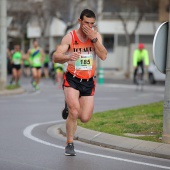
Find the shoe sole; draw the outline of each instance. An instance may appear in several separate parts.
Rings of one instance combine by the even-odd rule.
[[[71,154],[65,153],[65,156],[76,156],[76,154]]]

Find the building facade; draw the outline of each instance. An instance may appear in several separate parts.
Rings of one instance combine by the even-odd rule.
[[[138,43],[144,43],[149,52],[150,62],[153,58],[152,53],[152,46],[154,35],[161,22],[167,20],[167,8],[169,4],[169,0],[151,0],[150,3],[152,4],[148,4],[146,0],[142,1],[133,0],[129,0],[128,2],[121,0],[98,0],[96,5],[95,3],[91,4],[90,8],[94,10],[97,14],[97,22],[98,30],[101,34],[103,38],[103,42],[108,51],[108,57],[106,61],[102,62],[98,61],[98,66],[104,68],[106,74],[112,75],[114,76],[115,71],[118,70],[124,74],[127,69],[127,60],[130,59],[130,67],[131,73],[133,72],[132,59],[134,49],[138,47]],[[73,16],[78,19],[81,10],[90,5],[88,0],[79,5],[78,11],[75,11],[74,6],[69,3],[69,8],[67,11],[70,16],[67,20],[62,19],[59,15],[54,16],[48,15],[49,19],[44,31],[38,21],[38,17],[36,22],[29,21],[27,25],[26,34],[28,39],[38,38],[40,39],[43,33],[45,40],[45,42],[43,38],[44,47],[48,46],[51,53],[60,42],[62,38],[65,34],[66,28],[68,28],[68,20],[72,21]],[[133,34],[133,37],[130,42],[130,56],[128,56],[129,44],[127,44],[127,32],[129,35]],[[72,29],[75,29],[79,26],[75,24],[67,33]],[[133,32],[135,27],[137,29]],[[50,0],[48,1],[50,4]],[[142,16],[140,19],[140,15]]]

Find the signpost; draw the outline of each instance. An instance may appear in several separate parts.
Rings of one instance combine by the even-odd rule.
[[[155,65],[157,66],[158,70],[160,70],[162,73],[166,74],[165,84],[164,103],[163,122],[163,132],[162,139],[163,137],[163,142],[168,143],[170,143],[170,28],[170,22],[165,22],[159,27],[155,35],[153,43],[153,52]]]
[[[168,22],[165,22],[161,24],[157,30],[154,37],[153,44],[153,56],[155,64],[160,72],[164,73],[165,75],[166,73],[166,65],[167,51],[168,35]]]

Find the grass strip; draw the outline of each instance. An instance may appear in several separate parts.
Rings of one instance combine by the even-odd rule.
[[[153,103],[145,105],[141,105],[132,107],[106,111],[93,114],[92,118],[89,122],[84,124],[79,121],[78,120],[78,125],[88,129],[115,135],[124,136],[130,136],[126,134],[132,134],[132,138],[140,139],[145,140],[157,142],[162,142],[161,137],[162,139],[163,121],[163,101],[159,102]]]
[[[8,90],[12,90],[20,88],[20,85],[7,85],[6,88]]]

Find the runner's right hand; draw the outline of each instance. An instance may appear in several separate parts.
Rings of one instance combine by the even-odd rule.
[[[73,52],[70,56],[69,61],[75,61],[79,59],[80,57],[80,53],[76,52]]]

